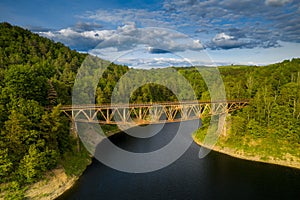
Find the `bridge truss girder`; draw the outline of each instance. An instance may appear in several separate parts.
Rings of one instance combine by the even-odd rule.
[[[214,115],[218,115],[224,113],[228,113],[246,106],[250,102],[247,100],[239,100],[241,101],[213,102],[198,102],[200,101],[185,102],[152,103],[144,104],[133,104],[91,105],[80,105],[64,106],[60,108],[72,121],[79,122],[97,123],[104,124],[147,124],[156,123],[173,122],[189,120],[202,118]]]

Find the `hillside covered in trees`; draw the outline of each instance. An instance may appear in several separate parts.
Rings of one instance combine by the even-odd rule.
[[[77,71],[86,55],[78,53],[69,49],[60,43],[55,43],[30,32],[19,27],[13,26],[7,23],[1,23],[0,26],[0,140],[0,180],[1,190],[5,190],[7,198],[18,199],[22,199],[24,186],[34,182],[42,178],[45,172],[61,164],[72,155],[80,154],[75,151],[76,142],[69,132],[69,120],[61,114],[57,106],[59,104],[67,104],[71,103],[71,92],[73,84]],[[49,106],[54,108],[51,110],[45,108]]]
[[[5,23],[0,23],[0,30],[0,185],[3,190],[17,198],[22,199],[22,189],[41,178],[45,172],[59,165],[63,166],[70,175],[76,173],[72,167],[82,162],[78,165],[86,165],[86,160],[82,161],[78,158],[87,159],[87,154],[76,150],[77,142],[70,133],[69,121],[59,110],[60,105],[72,104],[72,90],[77,72],[87,55],[71,50],[63,45],[39,36],[21,28]],[[300,58],[263,67],[251,66],[237,66],[219,67],[224,83],[228,99],[244,98],[251,99],[250,105],[243,109],[235,112],[227,119],[229,130],[220,139],[218,146],[228,146],[233,149],[255,155],[259,154],[264,159],[271,157],[278,159],[286,159],[288,155],[300,158],[299,152],[300,142]],[[120,78],[130,71],[136,74],[135,79],[129,79],[133,83],[141,83],[144,70],[134,70],[127,67],[111,63],[103,74],[97,85],[95,97],[95,103],[109,103],[114,89]],[[150,83],[138,88],[131,94],[130,101],[136,102],[176,101],[177,97],[167,88],[158,84]],[[186,78],[195,91],[198,100],[209,100],[209,95],[205,82],[195,68],[191,67],[184,68],[175,67],[168,69],[178,72]],[[204,126],[195,135],[195,139],[201,141],[205,135],[205,129],[208,123],[208,119],[203,122]],[[179,93],[182,100],[190,94],[187,88],[183,88]],[[119,95],[125,94],[128,89],[126,85],[119,85]],[[165,78],[179,87],[182,83],[171,77]],[[158,73],[156,68],[147,73],[153,73],[153,77],[163,73]],[[77,157],[76,163],[65,164],[72,161],[71,156]],[[93,72],[86,81],[92,80]],[[95,58],[95,62],[102,61]]]
[[[226,120],[227,130],[223,130],[223,133],[219,139],[217,145],[217,149],[239,157],[287,165],[296,167],[300,167],[300,71],[300,59],[294,59],[290,61],[287,60],[280,63],[262,67],[249,67],[243,66],[231,68],[232,67],[221,67],[220,70],[225,84],[226,94],[228,99],[241,98],[247,98],[251,99],[248,106],[231,114]],[[209,124],[209,119],[203,120],[203,127],[198,130],[194,136],[196,141],[202,143],[207,133],[207,128]]]

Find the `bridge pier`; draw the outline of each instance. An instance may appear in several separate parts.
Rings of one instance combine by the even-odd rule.
[[[109,109],[107,109],[106,112],[106,123],[109,124],[110,124],[110,118],[109,113]]]
[[[76,122],[75,120],[71,120],[71,126],[70,133],[74,139],[75,137],[76,143],[77,148],[76,146],[77,152],[81,151],[80,150],[80,143],[78,134],[77,129],[78,131]]]

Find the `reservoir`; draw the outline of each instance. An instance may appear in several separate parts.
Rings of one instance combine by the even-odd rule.
[[[291,199],[300,200],[300,170],[286,167],[237,159],[217,152],[212,151],[205,157],[201,159],[198,156],[200,148],[197,144],[192,143],[185,153],[178,159],[170,165],[166,167],[156,171],[145,173],[132,173],[122,172],[111,168],[94,159],[91,165],[86,170],[73,187],[57,199],[80,200],[78,199],[101,200],[185,200],[246,199]],[[111,136],[109,140],[119,147],[132,152],[147,152],[159,149],[170,142],[178,130],[178,123],[168,123],[154,136],[147,138],[137,138],[122,132],[118,134]],[[150,129],[155,128],[161,125],[149,125]]]

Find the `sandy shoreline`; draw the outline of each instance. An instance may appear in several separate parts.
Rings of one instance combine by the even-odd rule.
[[[63,193],[69,189],[75,184],[79,177],[75,176],[68,177],[62,167],[53,170],[47,175],[45,179],[31,185],[29,189],[25,192],[25,196],[29,199],[44,200],[51,200],[56,198],[63,194]]]
[[[300,158],[292,157],[292,156],[290,157],[294,159],[286,160],[272,159],[262,160],[260,156],[249,156],[244,153],[245,152],[237,152],[236,150],[228,148],[223,148],[219,146],[215,146],[211,149],[214,151],[221,153],[240,159],[247,160],[251,161],[264,163],[277,165],[289,167],[293,168],[300,169]],[[194,136],[193,138],[194,142],[200,146],[210,149],[209,147],[205,146],[202,142],[198,141]],[[295,158],[298,161],[294,161]]]

